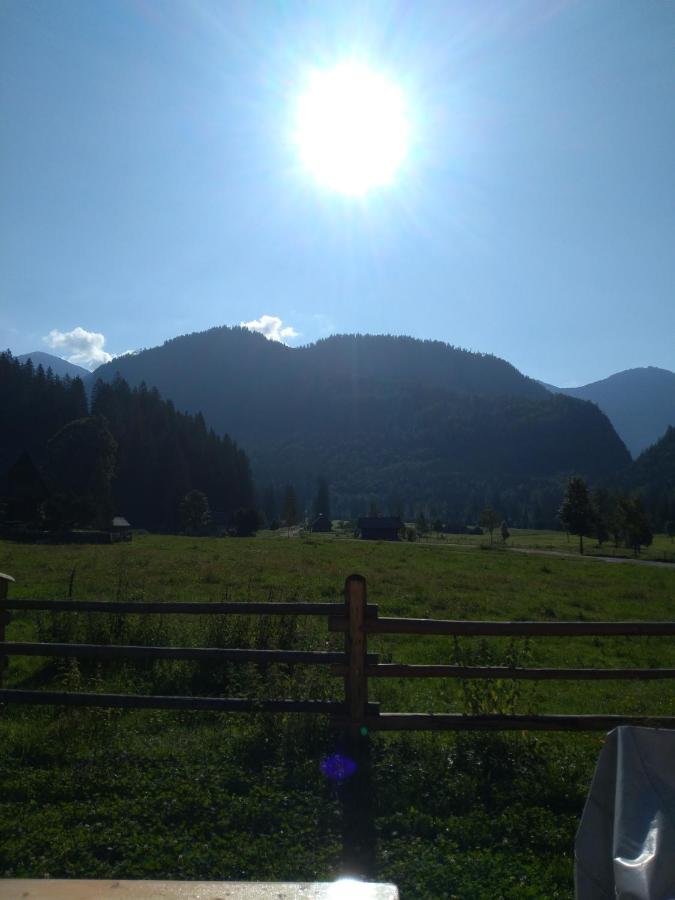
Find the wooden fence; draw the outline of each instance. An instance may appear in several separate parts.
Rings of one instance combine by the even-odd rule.
[[[370,731],[429,730],[551,730],[560,731],[607,730],[625,723],[675,728],[675,716],[577,715],[480,715],[384,712],[367,698],[370,678],[431,678],[565,680],[650,680],[675,678],[675,668],[624,669],[562,668],[534,668],[494,666],[384,664],[367,651],[368,635],[390,634],[461,636],[545,636],[554,637],[675,635],[675,622],[477,621],[379,617],[378,607],[367,602],[365,578],[355,574],[346,579],[343,603],[263,602],[140,602],[10,599],[7,592],[12,577],[0,574],[0,703],[234,712],[312,713],[329,714],[333,725],[355,738]],[[332,674],[344,680],[344,701],[275,699],[257,700],[233,697],[168,696],[2,689],[2,675],[10,656],[26,656],[113,659],[164,659],[239,663],[320,665],[329,666]],[[241,615],[296,615],[326,617],[330,631],[344,633],[344,652],[135,646],[18,642],[5,641],[5,629],[10,620],[10,611],[95,612],[118,614]]]

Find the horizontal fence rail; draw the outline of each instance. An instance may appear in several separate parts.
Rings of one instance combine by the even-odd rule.
[[[353,574],[345,582],[344,603],[280,602],[134,602],[89,600],[9,599],[6,594],[11,578],[0,574],[0,703],[34,705],[232,712],[309,713],[330,715],[333,726],[345,730],[354,739],[370,731],[542,730],[554,731],[582,731],[605,730],[627,724],[675,728],[675,716],[507,714],[468,715],[457,713],[402,713],[380,712],[379,704],[368,701],[368,679],[397,678],[420,678],[560,680],[662,680],[675,678],[675,668],[571,668],[380,663],[377,654],[367,652],[368,635],[429,635],[459,637],[506,637],[675,636],[675,622],[481,621],[379,617],[378,606],[367,603],[365,578]],[[40,690],[2,689],[3,670],[9,658],[19,656],[105,659],[167,659],[217,663],[238,663],[330,666],[331,675],[344,679],[344,701],[141,695]],[[10,619],[10,610],[58,613],[90,613],[158,615],[187,614],[192,615],[325,616],[329,631],[344,633],[344,651],[142,646],[5,641],[5,629]]]
[[[140,709],[153,709],[228,712],[258,712],[339,714],[343,712],[343,704],[339,701],[271,699],[227,698],[214,697],[141,695],[101,693],[37,691],[2,689],[0,693],[0,702],[10,702],[22,705],[35,705]],[[370,715],[377,713],[377,704],[371,704],[368,711]]]
[[[488,731],[608,731],[621,725],[636,725],[646,727],[674,728],[675,717],[616,715],[531,715],[497,714],[475,715],[420,713],[382,713],[375,717],[364,718],[365,728],[381,731],[463,731],[467,730]]]
[[[233,615],[295,615],[326,616],[343,614],[345,609],[344,604],[296,602],[202,602],[168,601],[140,602],[130,601],[8,599],[1,604],[5,609],[19,611],[84,612],[148,614]],[[369,605],[366,611],[366,616],[376,616],[378,612],[377,606]]]
[[[370,664],[365,667],[368,678],[422,678],[451,677],[463,679],[573,680],[658,680],[675,678],[675,669],[640,669],[634,668],[620,669],[560,668],[532,668],[493,666],[427,665],[411,664]],[[343,674],[343,667],[334,668],[335,674]]]
[[[122,658],[145,659],[164,659],[223,662],[269,664],[277,663],[315,665],[332,665],[344,662],[344,653],[324,651],[296,651],[261,649],[161,647],[128,645],[41,643],[5,642],[0,647],[0,653],[11,656],[82,658],[93,658],[105,660]],[[368,654],[368,664],[377,664],[377,654]]]
[[[483,621],[394,618],[379,617],[365,622],[365,629],[368,634],[406,634],[452,636],[557,636],[561,637],[582,636],[620,636],[675,635],[675,622],[628,622],[520,621]],[[329,629],[333,631],[345,631],[348,627],[348,619],[343,615],[329,618]]]

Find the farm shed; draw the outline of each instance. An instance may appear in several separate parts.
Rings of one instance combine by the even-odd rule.
[[[312,532],[327,533],[332,531],[332,524],[330,519],[322,513],[312,522],[311,528]]]
[[[399,539],[399,533],[404,527],[403,521],[398,517],[363,517],[358,519],[357,526],[361,538],[367,540],[386,540],[395,541]]]

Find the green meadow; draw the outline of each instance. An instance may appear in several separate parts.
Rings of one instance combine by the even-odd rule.
[[[512,529],[506,544],[508,548],[521,550],[532,549],[551,551],[559,553],[579,555],[579,537],[557,530]],[[675,563],[675,540],[664,534],[655,534],[651,545],[641,548],[639,560]],[[586,537],[584,541],[584,556],[600,556],[621,559],[635,559],[632,549],[621,545],[617,546],[611,539],[599,545],[595,539]],[[489,535],[448,535],[432,533],[425,537],[425,542],[449,542],[462,546],[477,547],[490,543]],[[492,547],[498,547],[504,545],[497,527],[493,534]]]
[[[5,707],[0,720],[0,876],[268,880],[330,879],[342,872],[343,821],[340,789],[322,774],[320,762],[339,748],[339,738],[320,717]],[[245,539],[136,536],[131,543],[111,546],[30,546],[0,541],[0,570],[15,577],[12,597],[148,600],[339,600],[346,575],[356,572],[367,577],[369,602],[378,603],[381,615],[443,618],[572,620],[673,619],[675,568],[563,556],[528,555],[488,546],[485,538],[390,544],[276,533]],[[372,734],[373,878],[397,882],[403,898],[572,898],[573,841],[602,738],[601,734]],[[211,666],[175,661],[101,663],[13,658],[5,675],[5,686],[254,697],[341,698],[341,682],[323,669],[298,666]],[[217,617],[14,613],[7,639],[301,649],[340,649],[342,636],[329,633],[323,620],[282,617]],[[669,682],[475,682],[371,680],[371,697],[384,711],[533,712],[675,714],[675,687]],[[368,644],[381,661],[612,667],[675,667],[675,649],[671,638],[471,639],[383,636]],[[512,544],[567,551],[564,533],[513,533]],[[658,537],[652,552],[667,551],[669,540]]]

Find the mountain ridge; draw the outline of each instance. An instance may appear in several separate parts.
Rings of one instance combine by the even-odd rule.
[[[598,381],[574,388],[560,388],[539,382],[553,392],[594,402],[611,420],[617,432],[635,458],[659,440],[670,426],[675,425],[675,373],[663,368],[649,366],[623,370]]]
[[[88,381],[93,373],[87,369],[57,356],[41,351],[33,351],[28,353],[22,354],[16,357],[22,364],[30,359],[36,369],[41,364],[46,373],[48,368],[51,368],[54,375],[61,377],[67,376],[72,378],[79,377],[84,381]]]
[[[529,503],[544,509],[546,522],[554,518],[564,477],[576,471],[600,481],[630,464],[630,456],[605,415],[592,404],[552,393],[499,357],[463,350],[441,342],[383,335],[337,335],[297,349],[275,343],[245,329],[225,326],[174,338],[162,345],[101,366],[92,377],[112,381],[117,372],[133,386],[145,381],[188,412],[201,411],[212,428],[230,433],[249,454],[258,485],[299,483],[307,496],[318,473],[329,476],[337,505],[346,517],[373,496],[393,507],[397,497],[409,504],[444,505],[459,517],[474,517],[489,497],[512,510]],[[543,481],[537,502],[531,500],[536,479]]]

